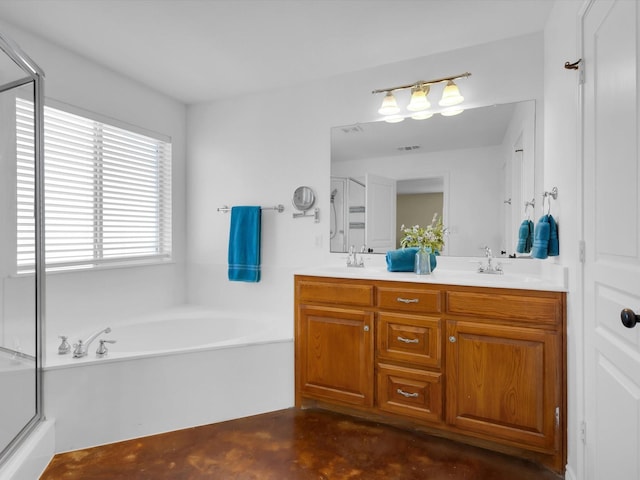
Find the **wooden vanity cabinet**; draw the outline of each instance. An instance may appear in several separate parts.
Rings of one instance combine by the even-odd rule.
[[[357,307],[372,307],[374,286],[369,285],[342,283],[338,281],[320,281],[316,280],[297,280],[295,293],[296,299],[296,403],[300,405],[302,396],[353,406],[374,407],[374,382],[373,378],[374,362],[374,312]]]
[[[316,405],[410,428],[415,428],[533,460],[561,473],[566,463],[566,380],[565,293],[557,292],[366,280],[295,276],[296,324],[295,344],[296,358],[296,406],[303,407]]]
[[[563,309],[564,305],[563,294],[546,292],[530,292],[524,293],[499,291],[494,292],[466,290],[447,292],[448,318],[446,328],[447,423],[464,431],[504,441],[538,451],[552,453],[560,449],[563,436],[561,420],[564,420],[564,402]]]

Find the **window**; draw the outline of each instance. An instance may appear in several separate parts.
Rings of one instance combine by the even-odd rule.
[[[167,259],[171,257],[171,143],[52,108],[45,107],[45,162],[44,202],[45,206],[45,262],[48,269],[90,268],[105,264]],[[16,99],[18,168],[17,185],[17,272],[31,271],[34,265],[33,198],[33,106],[31,102]]]

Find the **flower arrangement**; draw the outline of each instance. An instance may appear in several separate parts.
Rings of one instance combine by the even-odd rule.
[[[410,227],[401,226],[401,231],[404,235],[400,242],[401,248],[412,247],[418,247],[423,250],[427,250],[433,253],[440,252],[444,246],[444,237],[446,234],[446,229],[442,223],[442,218],[438,219],[438,214],[435,212],[431,224],[425,227],[421,227],[417,225]]]

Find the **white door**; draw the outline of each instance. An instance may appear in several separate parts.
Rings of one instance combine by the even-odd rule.
[[[396,180],[375,175],[370,174],[366,174],[365,215],[366,247],[378,253],[382,253],[396,248]]]
[[[586,478],[594,480],[640,480],[640,326],[629,329],[621,323],[621,311],[627,307],[640,314],[640,210],[639,191],[640,181],[638,103],[639,98],[637,33],[639,2],[624,0],[596,0],[590,4],[582,19],[584,72],[583,99],[584,124],[583,141],[584,165],[584,225],[585,255],[584,274],[585,393],[586,437]]]

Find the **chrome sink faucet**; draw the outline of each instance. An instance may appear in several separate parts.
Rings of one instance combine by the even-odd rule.
[[[112,328],[108,327],[95,333],[88,337],[85,341],[79,340],[77,344],[74,344],[73,357],[78,359],[87,355],[90,344],[99,336],[104,333],[110,333]]]
[[[494,274],[503,274],[502,266],[499,262],[493,263],[494,258],[492,254],[492,250],[487,246],[484,247],[487,262],[484,266],[481,261],[478,271],[479,273]]]
[[[366,247],[364,244],[361,248],[361,254],[359,259],[354,245],[352,245],[349,250],[349,253],[347,259],[347,264],[346,262],[347,267],[353,267],[364,268],[364,261],[362,255],[366,251]]]

